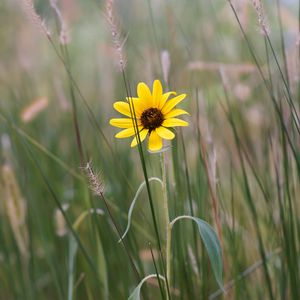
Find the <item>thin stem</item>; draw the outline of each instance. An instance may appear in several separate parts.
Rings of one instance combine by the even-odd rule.
[[[151,254],[153,264],[156,272],[159,285],[161,291],[163,291],[162,285],[161,283],[161,279],[159,275],[157,266],[155,262],[155,258],[154,258],[152,246],[150,242],[149,241],[149,246]],[[163,292],[161,293],[162,295],[163,300],[165,300],[165,295],[163,293]]]
[[[132,101],[129,100],[129,105],[131,116],[133,116],[135,136],[136,136],[138,143],[138,149],[141,163],[145,181],[147,189],[148,196],[151,212],[152,217],[154,225],[155,232],[161,260],[162,268],[166,283],[168,294],[169,296],[170,294],[168,280],[166,276],[166,273],[165,266],[162,253],[162,249],[160,239],[157,222],[156,220],[154,206],[148,176],[145,160],[138,128],[137,119],[135,112],[134,106]],[[129,84],[128,84],[124,68],[122,70],[122,74],[125,88],[128,99],[131,99],[132,97]],[[157,279],[159,276],[159,274],[157,274]],[[161,292],[163,294],[162,289]]]
[[[278,115],[281,125],[282,126],[287,137],[288,142],[296,161],[298,170],[300,169],[300,161],[291,139],[291,138],[285,124],[280,110],[278,104],[268,83],[264,75],[257,58],[255,54],[252,46],[246,34],[242,25],[235,9],[231,1],[229,0],[228,1],[230,6],[232,10],[237,21],[243,36],[245,40],[251,55],[257,67],[259,73],[269,94],[273,104],[276,112]],[[271,47],[271,43],[269,43],[270,48]],[[268,36],[265,37],[268,38]]]
[[[169,285],[171,285],[171,237],[172,229],[170,225],[170,223],[168,223],[166,227],[167,231],[166,233],[167,237],[166,244],[166,269],[168,280]],[[167,287],[168,289],[168,286]]]
[[[288,72],[287,59],[285,48],[284,34],[283,30],[282,17],[281,12],[280,1],[278,0],[276,0],[277,14],[279,26],[280,32],[281,51],[282,52],[284,67],[285,74],[287,82],[288,87],[290,88],[290,81]]]
[[[166,276],[168,284],[166,284],[166,288],[167,300],[171,299],[170,298],[170,294],[168,290],[171,283],[170,276],[171,278],[171,231],[169,214],[168,199],[167,188],[166,167],[166,161],[165,152],[164,152],[160,154],[161,167],[162,171],[163,191],[163,207],[165,220],[166,232],[165,231],[166,237],[166,249],[165,247],[166,255]]]

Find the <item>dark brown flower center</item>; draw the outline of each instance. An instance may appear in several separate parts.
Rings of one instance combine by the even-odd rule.
[[[155,108],[149,108],[142,113],[141,118],[141,122],[144,127],[150,131],[154,130],[156,128],[160,127],[164,120],[163,114],[162,113],[159,109]]]

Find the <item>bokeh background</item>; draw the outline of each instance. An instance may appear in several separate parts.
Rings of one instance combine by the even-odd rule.
[[[104,193],[115,221],[123,232],[126,226],[128,207],[144,178],[137,148],[131,149],[129,139],[115,140],[116,129],[109,126],[109,119],[119,115],[113,108],[113,103],[127,98],[123,75],[132,95],[136,95],[136,86],[141,80],[152,86],[153,79],[160,79],[166,89],[189,94],[181,106],[190,112],[189,127],[179,130],[167,154],[169,196],[171,217],[192,213],[210,223],[217,231],[222,245],[225,293],[220,292],[214,278],[202,242],[194,237],[195,229],[191,224],[177,226],[173,242],[173,288],[171,292],[173,299],[300,299],[299,279],[299,122],[299,2],[295,0],[270,0],[262,1],[232,0],[162,0],[90,1],[68,0],[50,1],[2,0],[0,4],[0,162],[1,166],[0,205],[0,299],[126,299],[139,282],[116,232],[113,222],[102,200],[91,191],[84,167],[91,160],[95,172],[99,174]],[[125,241],[141,278],[155,270],[148,242],[152,245],[155,261],[159,261],[153,226],[146,191],[142,191],[134,211],[132,227]],[[144,147],[145,158],[149,176],[160,176],[159,154],[150,154]],[[144,299],[156,299],[160,297],[157,281],[153,280],[143,288]],[[162,228],[160,186],[152,183],[158,222]],[[120,72],[120,54],[125,63],[124,72]],[[74,241],[74,232],[83,246]]]

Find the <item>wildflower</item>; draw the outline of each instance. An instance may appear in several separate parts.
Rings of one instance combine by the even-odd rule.
[[[184,110],[174,107],[178,104],[186,97],[186,94],[180,94],[168,100],[171,95],[176,95],[176,92],[171,92],[163,93],[161,82],[158,80],[154,80],[152,93],[147,85],[142,82],[137,85],[137,93],[138,97],[127,98],[127,102],[119,101],[114,103],[114,107],[118,112],[130,118],[115,118],[110,120],[110,124],[116,127],[125,129],[115,135],[116,138],[125,138],[135,136],[132,141],[131,146],[132,148],[138,144],[137,130],[141,143],[149,135],[148,149],[151,151],[158,151],[163,147],[162,139],[171,140],[176,136],[169,128],[179,126],[188,126],[188,122],[182,120],[174,117],[188,113]]]

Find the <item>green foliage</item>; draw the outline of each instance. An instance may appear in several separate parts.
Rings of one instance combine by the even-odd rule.
[[[0,7],[0,299],[44,300],[125,299],[131,294],[132,299],[166,299],[165,287],[169,287],[170,299],[221,299],[224,291],[229,299],[300,299],[300,209],[299,205],[300,145],[299,107],[300,103],[299,64],[299,1],[261,1],[265,8],[251,6],[253,1],[231,0],[114,1],[113,16],[118,27],[111,26],[105,6],[111,1],[32,1],[44,24],[31,9],[31,1],[2,0]],[[189,215],[194,222],[183,222],[172,231],[170,280],[166,277],[164,197],[159,178],[163,178],[159,162],[159,155],[147,152],[146,147],[130,148],[130,140],[115,140],[116,129],[109,126],[109,119],[117,116],[112,103],[125,99],[129,95],[136,96],[135,85],[142,80],[150,86],[155,78],[164,82],[164,89],[188,94],[183,106],[191,115],[183,117],[191,124],[182,130],[175,130],[176,138],[166,145],[166,186],[171,220],[180,215]],[[169,52],[170,68],[167,75],[160,55],[165,50]],[[126,61],[124,73],[119,72],[120,48]],[[61,43],[61,32],[70,35],[70,42]],[[89,174],[85,168],[90,161],[95,173]],[[260,32],[267,19],[270,32]],[[52,36],[46,37],[43,23],[50,31]],[[110,33],[116,29],[120,44]],[[93,187],[92,174],[100,184]],[[167,280],[155,280],[159,273]],[[222,250],[214,231],[220,235]],[[52,7],[56,2],[61,16]],[[101,216],[96,213],[99,209],[105,213]],[[143,284],[148,274],[154,274]]]
[[[157,275],[153,274],[151,275],[149,275],[144,278],[143,279],[134,290],[130,296],[129,296],[128,300],[140,300],[141,298],[141,290],[142,286],[148,279],[153,278],[157,278]],[[160,280],[164,280],[164,278],[163,276],[159,276]]]
[[[223,284],[222,273],[223,269],[222,256],[222,251],[220,243],[217,235],[213,228],[206,222],[198,218],[190,216],[180,216],[171,222],[174,226],[175,222],[181,219],[189,219],[193,221],[197,224],[200,235],[203,242],[205,246],[216,280],[222,289]]]

